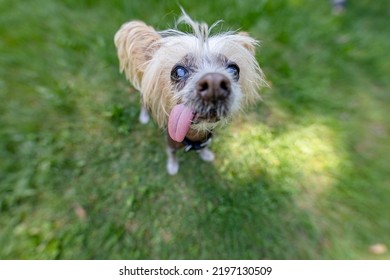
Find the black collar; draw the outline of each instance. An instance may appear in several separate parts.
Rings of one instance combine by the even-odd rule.
[[[206,139],[202,141],[193,141],[189,140],[186,136],[182,142],[183,143],[185,147],[184,148],[185,152],[187,152],[193,150],[197,151],[207,147],[211,142],[212,138],[212,134],[210,131],[207,135]]]

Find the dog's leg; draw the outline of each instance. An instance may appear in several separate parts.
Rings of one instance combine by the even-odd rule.
[[[139,116],[139,120],[141,124],[147,124],[149,122],[150,118],[148,110],[145,106],[142,105],[140,114]]]
[[[210,162],[214,160],[215,158],[214,154],[209,148],[205,148],[203,149],[202,149],[198,151],[197,151],[200,157],[203,161]]]
[[[168,144],[166,150],[168,158],[167,161],[167,166],[166,166],[168,174],[172,176],[177,174],[179,169],[179,163],[176,154],[176,148],[170,147]]]
[[[169,133],[167,133],[167,144],[166,148],[167,156],[168,156],[166,168],[169,175],[175,175],[178,173],[179,169],[179,162],[177,158],[176,153],[183,145],[180,143],[174,141],[169,135]]]

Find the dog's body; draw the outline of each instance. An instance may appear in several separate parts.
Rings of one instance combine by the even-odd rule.
[[[225,122],[246,104],[254,101],[258,96],[258,90],[264,83],[263,74],[254,56],[257,41],[242,32],[235,34],[231,32],[209,36],[210,30],[206,24],[194,22],[185,13],[179,21],[183,21],[192,27],[193,35],[174,30],[157,32],[151,27],[140,21],[132,21],[124,24],[116,34],[115,39],[121,69],[136,89],[141,92],[142,104],[140,120],[143,124],[149,121],[149,111],[161,128],[168,128],[168,141],[167,150],[168,156],[167,169],[169,174],[173,175],[178,172],[179,165],[175,154],[178,149],[184,147],[188,150],[192,149],[197,150],[203,160],[210,161],[214,160],[214,155],[207,147],[211,139],[211,133],[216,126]]]

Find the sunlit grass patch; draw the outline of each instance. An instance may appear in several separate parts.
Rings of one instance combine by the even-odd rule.
[[[223,144],[222,159],[217,165],[218,171],[236,180],[246,180],[250,178],[263,176],[269,178],[279,188],[283,188],[296,195],[300,207],[315,204],[316,196],[332,188],[339,175],[341,162],[345,160],[339,137],[330,127],[320,123],[306,126],[292,125],[286,130],[277,134],[264,124],[242,123],[235,123],[230,130],[231,136],[226,136]]]

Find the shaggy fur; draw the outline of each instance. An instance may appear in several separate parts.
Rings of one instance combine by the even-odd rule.
[[[117,48],[121,71],[125,73],[126,77],[141,94],[143,106],[150,112],[161,128],[166,129],[171,110],[176,105],[182,103],[192,107],[202,118],[192,123],[190,130],[202,133],[213,130],[220,122],[225,122],[246,105],[256,100],[259,96],[258,89],[265,84],[264,76],[254,56],[258,42],[246,33],[242,32],[237,33],[229,32],[210,35],[211,30],[215,25],[210,28],[204,23],[194,22],[184,11],[182,16],[177,23],[184,23],[191,27],[193,33],[186,33],[173,29],[157,32],[151,27],[140,21],[131,21],[123,25],[115,35],[115,44]],[[225,76],[231,86],[231,93],[228,99],[216,105],[202,103],[195,92],[200,79],[209,73],[216,73]],[[171,74],[177,64],[184,65],[190,70],[189,77],[177,83],[173,82]],[[235,63],[239,68],[240,79],[235,80],[227,68],[228,63]],[[217,117],[209,118],[211,109]],[[143,113],[147,112],[144,108]]]

